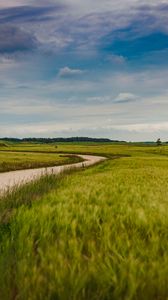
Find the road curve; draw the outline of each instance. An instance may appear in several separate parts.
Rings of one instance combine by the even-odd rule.
[[[0,194],[4,193],[5,191],[10,189],[14,187],[15,186],[19,186],[39,178],[43,175],[46,174],[59,174],[64,171],[73,168],[78,168],[87,167],[95,164],[102,161],[106,160],[106,158],[104,157],[99,156],[83,155],[75,155],[85,160],[82,162],[77,163],[73,164],[69,164],[60,166],[49,167],[45,168],[31,169],[22,170],[6,172],[4,173],[0,173]]]

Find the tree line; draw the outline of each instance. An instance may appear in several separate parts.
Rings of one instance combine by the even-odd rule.
[[[17,138],[5,138],[1,139],[4,141],[11,142],[25,142],[42,143],[54,143],[63,142],[61,143],[68,142],[93,142],[108,143],[113,142],[117,143],[122,142],[127,143],[124,141],[113,140],[106,138],[99,138],[81,137],[71,137],[69,138],[21,138],[23,139]]]

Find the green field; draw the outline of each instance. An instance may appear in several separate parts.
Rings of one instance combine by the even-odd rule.
[[[47,153],[19,152],[15,151],[11,152],[6,150],[7,151],[0,151],[0,172],[14,171],[15,170],[28,169],[44,167],[62,165],[77,162],[81,160],[77,157],[71,156],[65,156],[55,153]]]
[[[10,145],[4,150],[13,155],[14,150],[19,156],[29,152],[40,158],[42,154],[37,152],[52,152],[104,154],[110,159],[89,169],[69,172],[58,177],[50,176],[44,177],[40,180],[15,190],[0,200],[0,299],[9,300],[17,299],[22,300],[113,300],[168,300],[168,158],[168,146],[157,147],[141,145],[85,144],[78,144],[67,144],[51,145],[22,144]],[[4,151],[3,146],[0,151]]]

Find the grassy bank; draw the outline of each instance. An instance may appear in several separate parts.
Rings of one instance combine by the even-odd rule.
[[[78,157],[65,155],[65,156],[55,153],[42,153],[24,152],[20,152],[22,153],[15,151],[12,152],[8,151],[1,151],[0,154],[0,172],[14,171],[15,170],[28,169],[53,166],[75,163],[80,161],[82,160]]]
[[[131,153],[132,157],[127,157],[116,160],[110,160],[89,169],[75,172],[70,175],[57,178],[51,176],[43,178],[39,181],[15,191],[0,202],[1,224],[0,287],[0,299],[39,300],[43,299],[76,300],[96,300],[127,299],[131,300],[168,299],[168,289],[167,285],[168,271],[168,170],[168,160],[165,155],[149,153],[148,149],[135,148]],[[111,148],[111,153],[117,150]],[[123,147],[119,151],[124,152]],[[128,149],[124,149],[126,154]]]

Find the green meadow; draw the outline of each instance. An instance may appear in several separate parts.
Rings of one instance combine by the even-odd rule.
[[[126,144],[121,145],[117,144],[76,143],[72,144],[45,145],[35,144],[9,144],[5,147],[0,145],[0,159],[4,155],[3,161],[16,156],[21,160],[34,157],[34,163],[44,163],[45,156],[47,163],[56,162],[60,163],[59,159],[70,159],[61,157],[59,153],[86,153],[104,155],[108,158],[105,162],[96,165],[87,169],[73,170],[58,176],[46,176],[37,181],[15,189],[0,198],[0,299],[7,300],[114,300],[168,300],[168,146],[153,146]],[[52,160],[47,162],[47,158]]]
[[[53,166],[61,165],[78,162],[80,159],[76,157],[72,156],[65,156],[55,153],[40,153],[30,152],[0,151],[0,172],[15,171],[15,170],[28,169]]]

